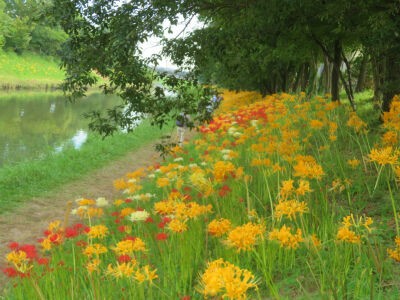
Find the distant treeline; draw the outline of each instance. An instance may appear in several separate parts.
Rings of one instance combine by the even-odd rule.
[[[14,51],[19,54],[25,51],[32,51],[40,54],[56,56],[60,48],[62,43],[66,40],[67,36],[65,32],[59,27],[58,21],[54,18],[52,13],[53,7],[53,0],[0,0],[0,49],[10,51]]]

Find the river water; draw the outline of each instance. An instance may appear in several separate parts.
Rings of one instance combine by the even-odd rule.
[[[60,152],[67,147],[73,147],[78,150],[85,142],[88,136],[88,120],[83,117],[83,114],[95,110],[104,110],[113,106],[118,103],[119,99],[117,96],[104,95],[100,94],[93,94],[75,103],[68,102],[61,94],[41,93],[14,93],[7,95],[2,94],[0,98],[0,167],[26,160],[38,158],[49,151]]]

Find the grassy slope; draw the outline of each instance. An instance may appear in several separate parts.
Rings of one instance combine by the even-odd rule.
[[[0,51],[0,88],[30,88],[39,87],[43,88],[47,86],[56,86],[64,79],[64,72],[59,67],[59,62],[50,57],[40,56],[36,54],[29,53],[25,53],[21,55],[18,55],[12,52],[8,52]]]

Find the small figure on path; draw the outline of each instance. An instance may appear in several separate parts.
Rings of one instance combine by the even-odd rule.
[[[185,112],[181,112],[177,117],[176,121],[177,131],[177,136],[178,144],[181,148],[184,140],[185,129],[188,127],[188,123],[190,122],[190,116]]]
[[[210,102],[206,108],[207,112],[211,115],[212,115],[213,111],[217,109],[218,108],[220,104],[223,99],[222,96],[214,95],[213,95],[210,101]]]

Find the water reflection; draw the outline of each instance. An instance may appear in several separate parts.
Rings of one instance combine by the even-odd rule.
[[[88,137],[87,126],[87,121],[82,115],[92,110],[102,110],[113,107],[118,102],[118,98],[114,96],[104,95],[98,94],[92,95],[85,99],[72,104],[66,101],[64,97],[41,93],[36,95],[28,95],[25,97],[16,97],[15,94],[0,99],[0,166],[16,162],[27,159],[33,159],[41,156],[43,152],[52,151],[60,152],[67,147],[73,147],[77,150],[84,144]]]
[[[88,135],[86,131],[81,130],[77,130],[79,131],[71,138],[71,140],[75,149],[79,149],[84,143],[87,139]]]

